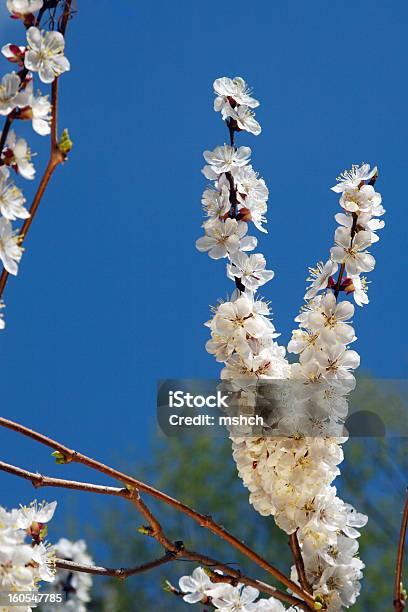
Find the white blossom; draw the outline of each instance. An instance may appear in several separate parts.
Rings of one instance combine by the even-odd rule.
[[[323,369],[323,376],[330,378],[332,377],[336,377],[340,379],[345,379],[351,376],[350,370],[353,370],[359,367],[360,363],[360,358],[357,352],[353,350],[345,350],[343,346],[339,345],[318,353],[316,355],[316,359]]]
[[[248,165],[236,167],[232,169],[232,173],[236,186],[237,186],[238,196],[244,204],[247,198],[259,201],[264,202],[268,199],[269,193],[268,189],[264,180],[257,175],[259,174],[255,172],[251,164]]]
[[[40,581],[53,582],[55,574],[55,554],[52,546],[42,542],[42,535],[38,530],[34,533],[27,529],[21,528],[19,522],[20,510],[15,509],[8,511],[0,505],[0,591],[37,593]],[[23,608],[19,607],[19,610],[27,611],[32,608],[27,607]]]
[[[51,115],[51,105],[48,99],[48,96],[42,96],[40,92],[36,95],[34,93],[33,86],[33,82],[29,80],[29,82],[24,90],[21,94],[22,118],[27,119],[31,119],[33,128],[39,135],[47,135],[50,133]]]
[[[272,597],[268,599],[261,599],[256,602],[255,607],[252,608],[252,611],[259,612],[296,612],[296,608],[290,607],[292,608],[285,608],[283,604],[278,600]]]
[[[262,315],[257,313],[255,304],[249,297],[243,295],[235,301],[223,303],[219,306],[211,323],[211,327],[219,336],[233,337],[237,334],[246,337],[247,334],[255,338],[259,337],[263,334],[267,334],[269,328],[269,322]]]
[[[81,572],[72,572],[68,570],[57,568],[54,580],[47,590],[54,593],[65,593],[63,603],[59,603],[57,608],[59,612],[86,612],[87,608],[86,604],[91,600],[90,593],[92,585],[92,575]],[[88,553],[86,544],[84,540],[72,541],[62,537],[54,546],[56,557],[82,565],[93,565],[93,561],[91,557]],[[53,612],[55,608],[55,604],[44,604],[40,607],[45,611]]]
[[[231,278],[239,278],[241,282],[248,290],[253,291],[273,278],[275,272],[265,269],[266,261],[262,254],[254,254],[248,257],[245,253],[237,252],[231,256],[231,264],[228,264],[228,276]]]
[[[206,166],[203,170],[204,175],[211,180],[217,179],[219,174],[229,172],[235,167],[240,167],[245,165],[248,163],[251,153],[251,148],[243,146],[236,148],[226,144],[219,146],[212,151],[205,151],[203,155],[205,160],[209,166]]]
[[[205,235],[196,241],[196,246],[199,251],[204,252],[208,252],[209,256],[214,259],[220,259],[239,250],[245,251],[252,250],[257,246],[257,240],[253,237],[245,236],[249,227],[243,222],[237,222],[235,219],[227,218],[224,222],[217,219],[208,221],[204,225]]]
[[[369,212],[381,204],[382,199],[380,194],[376,192],[373,186],[364,183],[360,188],[356,187],[349,189],[345,189],[342,194],[340,200],[340,204],[346,211],[359,213],[362,212]]]
[[[31,14],[42,8],[43,4],[43,0],[7,0],[7,7],[10,12],[18,15],[22,15]]]
[[[48,582],[53,582],[55,578],[55,551],[53,547],[40,542],[40,543],[34,546],[32,550],[32,559],[37,565],[36,570],[37,568],[38,579]]]
[[[240,211],[243,219],[247,221],[251,220],[254,224],[257,229],[263,233],[267,233],[267,231],[262,224],[267,222],[265,215],[267,208],[266,202],[250,198],[245,199],[245,212],[242,216],[243,211]]]
[[[0,115],[8,115],[15,107],[20,105],[21,97],[20,91],[19,91],[21,82],[19,77],[14,71],[3,76],[0,82]]]
[[[24,60],[26,68],[34,72],[38,72],[41,81],[45,83],[51,83],[57,77],[66,71],[70,70],[70,64],[68,60],[64,55],[65,42],[64,37],[60,32],[54,31],[40,31],[37,27],[33,26],[27,30],[27,39],[28,45]]]
[[[331,256],[333,261],[340,263],[345,263],[346,271],[348,275],[352,276],[357,275],[361,272],[367,272],[373,270],[375,266],[375,261],[374,257],[364,250],[371,245],[371,236],[370,232],[362,230],[355,235],[352,244],[350,240],[350,233],[346,227],[338,227],[335,233],[335,240],[336,246],[331,248]]]
[[[329,278],[337,272],[338,268],[338,264],[330,260],[328,260],[324,265],[323,262],[319,262],[316,264],[316,268],[309,268],[310,276],[307,280],[312,282],[310,286],[309,286],[304,298],[306,301],[316,296],[319,291],[326,288],[328,284]]]
[[[192,576],[184,576],[180,578],[179,583],[180,588],[183,593],[185,593],[182,599],[188,603],[197,603],[206,598],[207,596],[206,592],[212,588],[213,584],[207,574],[200,566],[194,569]]]
[[[29,529],[33,523],[44,525],[50,521],[54,515],[57,504],[56,502],[47,503],[43,502],[39,504],[34,500],[29,506],[21,506],[17,513],[16,524],[20,529]]]
[[[360,213],[357,218],[356,224],[359,228],[370,232],[370,240],[371,244],[378,242],[379,236],[375,232],[385,227],[385,222],[372,216],[370,213]],[[353,225],[353,219],[351,215],[342,213],[335,214],[335,218],[338,224],[349,229],[350,232]]]
[[[31,161],[31,152],[26,140],[23,138],[18,138],[13,130],[10,131],[6,140],[6,147],[3,151],[2,158],[5,164],[12,167],[22,176],[27,179],[34,179],[35,175],[35,169]]]
[[[318,330],[321,339],[324,345],[329,346],[336,344],[336,343],[347,344],[354,340],[354,330],[350,325],[346,323],[354,314],[354,307],[349,301],[342,301],[338,303],[333,293],[328,292],[323,298],[321,305],[321,310],[312,312],[309,317],[308,321],[314,331]]]
[[[237,124],[240,129],[251,133],[258,136],[261,132],[261,128],[260,124],[256,120],[254,114],[249,107],[245,106],[238,106],[234,109],[231,108],[229,112],[229,116],[236,121]]]
[[[250,90],[242,77],[236,77],[233,79],[226,77],[221,77],[223,78],[216,79],[213,84],[214,90],[217,95],[214,101],[214,110],[218,112],[221,111],[224,120],[228,116],[225,112],[224,109],[227,104],[231,106],[231,103],[239,105],[244,105],[250,108],[255,108],[259,106],[259,101],[253,98],[250,94]]]
[[[230,208],[229,194],[229,190],[226,185],[222,185],[219,189],[206,189],[203,194],[202,201],[203,208],[207,216],[211,218],[219,218],[224,217]]]
[[[21,259],[22,253],[22,248],[19,243],[19,237],[13,232],[11,224],[9,220],[3,217],[0,217],[0,258],[6,270],[13,275],[17,275],[18,271],[18,264]]]
[[[371,169],[369,164],[364,163],[361,166],[357,165],[352,166],[351,170],[345,171],[337,178],[337,184],[330,189],[337,193],[343,193],[347,189],[354,189],[358,187],[363,183],[373,178],[378,173],[377,166]]]
[[[253,604],[259,595],[259,591],[251,586],[247,586],[239,585],[236,587],[229,584],[220,584],[210,591],[214,607],[222,612],[250,612],[256,609]]]
[[[367,294],[368,290],[368,283],[367,278],[363,276],[355,275],[357,276],[351,276],[350,282],[345,289],[346,293],[352,293],[353,297],[355,301],[358,306],[362,306],[369,303],[369,299]]]
[[[10,172],[7,167],[1,166],[0,169],[0,211],[3,216],[4,217],[9,220],[14,220],[18,218],[25,219],[29,217],[30,213],[24,208],[24,204],[26,201],[21,191],[10,179]]]

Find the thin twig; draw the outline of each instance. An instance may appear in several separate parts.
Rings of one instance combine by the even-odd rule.
[[[394,600],[394,606],[395,612],[402,612],[405,607],[405,600],[402,596],[401,589],[402,591],[402,575],[404,551],[408,521],[408,492],[406,492],[406,499],[403,512],[400,533],[397,556],[395,577]]]
[[[307,579],[305,569],[304,562],[302,554],[297,535],[297,531],[289,536],[289,544],[294,560],[300,584],[304,590],[310,594],[314,593]]]
[[[71,16],[72,6],[72,0],[66,0],[61,18],[59,29],[59,30],[65,37],[65,34],[68,22]]]
[[[78,564],[72,561],[57,558],[55,564],[57,568],[73,571],[87,573],[96,575],[116,577],[122,580],[134,575],[148,571],[154,568],[170,562],[174,560],[173,555],[167,553],[157,559],[145,563],[135,567],[127,568],[110,568],[106,567],[80,564]]]
[[[58,105],[59,83],[59,78],[55,78],[52,84],[51,93],[52,119],[51,123],[50,142],[51,151],[50,152],[50,159],[54,156],[55,152],[58,148],[57,142],[58,138],[57,134],[58,130]]]
[[[313,609],[314,600],[312,600],[311,606],[307,603],[259,580],[251,578],[242,574],[239,570],[235,570],[229,566],[218,562],[213,558],[185,549],[182,555],[184,559],[195,561],[211,569],[211,568],[219,570],[226,574],[225,581],[229,582],[231,578],[249,586],[251,586],[263,593],[290,604],[295,605],[303,609],[308,610]]]
[[[0,416],[0,425],[32,439],[58,452],[66,463],[74,462],[84,465],[147,494],[174,508],[178,511],[186,515],[203,527],[227,542],[271,575],[282,584],[313,608],[314,602],[313,598],[300,587],[243,542],[220,525],[215,522],[211,516],[201,514],[180,501],[157,489],[85,455],[73,450],[58,442],[40,433]]]
[[[131,499],[133,495],[132,491],[126,488],[122,488],[100,485],[89,483],[50,477],[37,473],[32,472],[10,464],[0,461],[0,470],[20,477],[31,482],[35,488],[46,487],[64,488],[68,489],[85,491],[99,494],[122,497]]]

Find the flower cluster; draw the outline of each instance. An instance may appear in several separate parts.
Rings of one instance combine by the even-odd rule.
[[[343,459],[342,445],[348,438],[343,426],[348,410],[347,395],[355,386],[353,371],[359,366],[360,356],[349,346],[357,339],[352,324],[354,305],[347,300],[339,301],[339,297],[352,295],[359,306],[368,303],[366,273],[374,269],[375,261],[367,249],[378,240],[377,231],[383,227],[381,197],[374,189],[377,171],[364,164],[342,174],[333,190],[340,195],[341,211],[335,217],[338,224],[329,260],[312,269],[303,307],[296,320],[299,326],[293,333],[287,350],[299,356],[299,362],[290,365],[285,356],[285,349],[276,343],[277,333],[270,319],[269,304],[255,296],[256,290],[273,277],[262,254],[247,255],[256,245],[255,238],[247,237],[247,222],[252,221],[262,232],[268,189],[249,164],[250,148],[234,146],[234,132],[244,129],[238,122],[239,106],[244,105],[248,113],[259,104],[251,97],[243,78],[215,80],[215,110],[221,111],[230,131],[231,143],[204,153],[207,165],[202,172],[214,185],[203,193],[203,206],[209,219],[204,224],[205,236],[197,241],[197,247],[214,258],[227,258],[227,276],[235,282],[236,288],[229,301],[219,304],[207,325],[212,332],[205,348],[225,365],[220,376],[238,392],[238,406],[245,411],[255,411],[260,396],[270,402],[265,426],[259,434],[230,429],[234,456],[239,474],[250,493],[250,502],[261,515],[273,515],[278,526],[289,534],[296,534],[301,547],[308,582],[318,607],[334,612],[354,604],[359,593],[364,563],[357,557],[359,530],[368,519],[338,497],[333,483]],[[295,566],[292,570],[292,580],[299,580]]]
[[[377,171],[364,164],[341,174],[333,191],[340,194],[340,205],[344,212],[337,213],[335,217],[338,224],[330,258],[324,265],[320,263],[312,273],[310,285],[305,296],[305,304],[295,321],[300,325],[293,332],[287,349],[298,356],[299,361],[291,366],[291,376],[303,388],[303,396],[294,403],[297,415],[309,414],[320,427],[318,437],[293,439],[293,465],[285,480],[286,487],[292,487],[295,493],[282,502],[286,505],[277,508],[275,517],[279,525],[289,533],[296,529],[302,546],[307,577],[316,595],[330,611],[354,604],[359,593],[363,564],[358,557],[357,528],[362,527],[368,519],[337,497],[332,482],[338,472],[337,467],[343,457],[341,445],[347,438],[341,436],[341,426],[336,430],[336,424],[341,425],[347,414],[347,395],[355,386],[353,371],[359,366],[360,356],[349,347],[356,339],[352,321],[355,306],[347,299],[339,300],[340,296],[353,294],[356,302],[360,306],[368,302],[365,279],[360,276],[362,272],[369,272],[374,268],[375,260],[367,250],[379,238],[374,232],[385,225],[377,218],[385,212],[381,204],[381,195],[374,190]],[[306,486],[304,490],[296,488],[300,477]],[[296,414],[291,424],[295,429],[298,424]]]
[[[51,106],[48,97],[34,91],[34,73],[38,73],[39,79],[46,84],[51,83],[64,72],[70,69],[70,63],[64,55],[65,37],[58,31],[41,31],[39,20],[42,14],[43,0],[7,0],[7,6],[13,18],[21,20],[27,28],[25,47],[10,43],[2,47],[2,55],[17,68],[0,78],[0,115],[6,117],[5,127],[0,135],[0,259],[6,271],[17,276],[19,263],[23,252],[19,230],[13,230],[12,221],[27,219],[31,215],[25,206],[26,200],[21,189],[14,184],[13,174],[29,180],[36,178],[30,148],[25,139],[17,135],[10,127],[11,123],[20,120],[30,120],[35,132],[41,135],[50,135],[51,115]],[[40,10],[37,19],[33,13]]]
[[[37,592],[40,581],[50,582],[54,581],[55,569],[54,565],[55,553],[53,548],[44,541],[47,531],[47,524],[53,516],[57,502],[38,504],[34,502],[27,507],[23,507],[9,511],[0,506],[0,591],[17,592]]]
[[[214,110],[221,113],[223,119],[228,120],[231,126],[237,131],[242,130],[250,132],[257,136],[261,131],[261,127],[254,117],[253,109],[259,106],[259,102],[251,96],[251,92],[244,80],[240,76],[233,79],[227,77],[223,77],[215,80],[213,85],[216,96],[214,103]]]
[[[92,585],[92,578],[90,574],[78,572],[72,572],[68,570],[57,569],[54,581],[49,592],[64,593],[64,601],[56,606],[51,604],[42,604],[42,610],[46,611],[55,609],[59,612],[86,612],[86,605],[90,600],[90,592]],[[81,565],[92,565],[94,562],[86,550],[86,544],[84,540],[80,540],[73,542],[65,538],[61,538],[54,546],[56,556],[60,559],[69,560]]]
[[[210,578],[203,568],[197,566],[194,570],[191,576],[184,576],[179,579],[180,592],[184,593],[183,600],[191,604],[198,603],[211,604],[212,607],[221,612],[284,612],[285,608],[280,601],[272,597],[268,599],[259,599],[259,591],[251,586],[245,586],[241,584],[234,586],[228,583],[219,582],[215,583],[210,580]],[[290,608],[290,612],[294,612],[295,608]]]
[[[210,327],[212,339],[207,343],[207,350],[215,355],[216,359],[225,363],[223,378],[246,372],[261,376],[274,376],[276,369],[284,367],[281,350],[274,341],[277,335],[269,317],[269,308],[266,302],[254,298],[255,290],[273,278],[273,271],[266,269],[265,257],[260,253],[246,254],[257,247],[257,238],[247,235],[250,221],[261,231],[266,231],[262,225],[266,221],[265,216],[267,208],[268,190],[264,181],[250,164],[251,149],[244,146],[234,147],[234,133],[246,129],[255,133],[260,131],[247,128],[236,119],[259,105],[258,101],[251,97],[245,81],[241,78],[231,79],[224,77],[214,81],[214,90],[217,95],[214,109],[221,112],[229,128],[232,143],[217,147],[212,151],[204,151],[204,157],[207,164],[203,170],[203,175],[214,183],[204,191],[202,202],[207,219],[203,225],[205,235],[197,240],[196,245],[199,251],[207,251],[212,259],[227,258],[227,276],[234,281],[237,289],[229,302],[222,303],[215,309],[213,319],[206,324]]]

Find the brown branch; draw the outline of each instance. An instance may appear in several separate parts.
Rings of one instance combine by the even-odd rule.
[[[167,553],[157,559],[145,563],[135,567],[127,568],[111,568],[98,566],[78,564],[72,561],[57,558],[55,564],[57,568],[96,575],[116,577],[122,580],[134,575],[145,572],[174,560],[173,555]]]
[[[138,490],[135,490],[130,498],[132,502],[142,515],[149,522],[148,535],[157,540],[167,551],[173,554],[177,554],[179,551],[179,546],[170,541],[166,536],[160,523],[140,497]]]
[[[32,472],[4,462],[0,461],[0,470],[17,476],[30,481],[35,488],[45,487],[66,488],[66,489],[79,490],[106,495],[122,497],[131,499],[133,495],[132,491],[126,488],[122,488],[100,485],[89,483],[50,477],[37,473]]]
[[[57,134],[58,130],[58,105],[59,83],[59,79],[57,76],[52,83],[51,90],[51,94],[52,118],[51,122],[50,143],[51,148],[50,155],[50,160],[52,159],[57,151],[59,151],[57,142],[58,138]],[[63,159],[60,161],[64,161]]]
[[[78,564],[72,561],[56,558],[56,567],[73,571],[87,573],[97,575],[115,577],[123,580],[134,575],[149,571],[154,568],[176,560],[184,560],[195,561],[201,565],[209,569],[211,580],[218,583],[222,582],[236,585],[239,582],[255,588],[265,594],[305,610],[311,609],[304,602],[261,581],[249,577],[214,559],[202,554],[182,548],[180,548],[177,552],[173,553],[167,552],[162,556],[149,562],[130,568],[112,568],[101,566]],[[213,570],[216,569],[224,572],[224,575],[217,574]]]
[[[65,36],[65,34],[68,22],[71,16],[72,4],[72,0],[66,0],[65,3],[61,18],[59,27],[59,31]]]
[[[289,545],[294,559],[299,581],[302,587],[307,593],[312,594],[313,592],[312,588],[307,579],[305,570],[303,557],[302,554],[297,535],[297,531],[289,536]]]
[[[71,561],[57,559],[57,567],[90,573],[117,577],[123,579],[135,574],[143,572],[178,558],[196,561],[208,567],[213,567],[222,571],[227,575],[221,577],[214,573],[214,579],[221,579],[221,581],[235,583],[239,580],[279,599],[288,603],[300,605],[301,601],[263,582],[241,575],[240,571],[234,570],[228,566],[203,554],[186,550],[181,542],[173,543],[165,536],[162,526],[139,496],[137,491],[131,489],[113,487],[50,477],[35,473],[4,462],[0,462],[0,470],[10,473],[30,481],[36,488],[47,486],[86,491],[93,493],[122,497],[132,501],[149,523],[150,529],[148,535],[157,540],[166,549],[166,554],[158,559],[143,564],[134,568],[124,569],[115,569],[103,567],[76,564]]]
[[[300,587],[243,542],[214,521],[212,517],[200,513],[178,500],[155,488],[87,456],[75,451],[56,441],[40,433],[0,416],[0,425],[32,439],[58,452],[62,462],[68,463],[73,462],[85,465],[118,481],[145,493],[174,508],[178,511],[188,516],[202,527],[210,531],[225,541],[271,575],[278,581],[313,608],[314,602],[313,598]],[[148,521],[153,533],[158,533],[157,525],[151,524],[146,512],[145,517]]]
[[[405,543],[408,521],[408,495],[406,491],[406,499],[404,507],[401,525],[396,564],[396,566],[394,596],[394,608],[395,612],[402,612],[405,607],[405,599],[402,594],[402,573]]]
[[[222,571],[226,575],[222,577],[224,582],[229,582],[236,584],[237,581],[255,588],[263,593],[285,602],[299,607],[306,610],[314,609],[314,600],[312,599],[310,604],[295,597],[261,581],[254,579],[242,574],[239,570],[235,570],[229,566],[218,562],[212,558],[205,555],[184,549],[182,554],[182,558],[197,562],[204,566]],[[215,574],[217,582],[219,577]]]

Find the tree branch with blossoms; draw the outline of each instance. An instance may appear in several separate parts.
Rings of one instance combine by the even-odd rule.
[[[92,574],[109,575],[122,578],[151,569],[157,565],[177,559],[184,559],[197,562],[209,568],[213,568],[223,572],[228,580],[239,580],[241,587],[244,584],[260,592],[271,595],[276,600],[281,600],[296,606],[301,609],[313,609],[314,600],[296,584],[236,537],[214,521],[212,517],[202,514],[160,491],[138,480],[68,447],[40,433],[19,424],[0,417],[0,426],[7,428],[54,449],[53,455],[58,464],[79,463],[106,475],[126,485],[125,488],[117,488],[53,478],[32,472],[0,461],[0,470],[10,473],[29,481],[36,487],[49,486],[86,491],[104,495],[123,497],[131,501],[149,524],[140,528],[141,533],[157,540],[167,552],[166,561],[161,558],[127,570],[101,568],[99,572],[97,566],[77,564],[76,571]],[[249,577],[219,561],[200,553],[187,549],[182,541],[174,542],[168,539],[159,521],[140,497],[140,491],[156,498],[191,518],[202,527],[207,529],[225,541],[271,575],[294,593],[293,596],[261,581]],[[67,568],[57,558],[56,565],[63,569]],[[69,568],[74,569],[74,562],[70,562]]]
[[[22,244],[26,238],[47,187],[57,167],[65,161],[72,145],[66,129],[58,142],[58,100],[59,78],[62,73],[70,69],[70,63],[64,55],[65,42],[64,37],[71,12],[72,0],[64,0],[58,3],[40,0],[10,0],[7,5],[13,17],[21,21],[27,29],[27,46],[23,47],[12,44],[5,45],[2,49],[3,56],[20,68],[18,73],[14,72],[4,75],[0,87],[0,114],[6,115],[0,142],[0,257],[4,266],[0,279],[0,300],[2,296],[10,274],[17,275],[22,253]],[[19,120],[32,120],[34,130],[41,135],[50,135],[50,157],[29,210],[24,207],[26,201],[22,192],[10,179],[10,168],[24,178],[31,180],[35,179],[35,169],[32,163],[31,151],[26,141],[10,131],[12,124]],[[42,18],[54,4],[62,6],[57,31],[46,31],[40,30]],[[42,83],[51,84],[51,105],[46,96],[34,95],[33,74],[37,72]],[[21,218],[25,221],[17,233],[12,230],[11,222]],[[33,14],[39,10],[37,17]]]
[[[246,131],[256,136],[262,132],[253,110],[260,106],[242,78],[221,77],[214,82],[214,111],[219,112],[228,129],[229,143],[204,152],[204,177],[212,183],[204,191],[202,202],[206,217],[196,247],[214,260],[225,260],[227,277],[235,283],[229,300],[217,304],[207,325],[212,335],[205,348],[222,364],[221,381],[231,389],[239,409],[255,415],[262,400],[268,399],[261,433],[229,427],[233,455],[241,479],[249,491],[249,501],[262,517],[272,516],[277,526],[287,534],[294,561],[289,577],[213,519],[148,484],[89,457],[23,425],[0,417],[0,425],[51,448],[57,464],[78,463],[116,480],[120,487],[49,477],[0,461],[0,470],[31,482],[34,488],[55,487],[123,498],[131,502],[146,522],[139,533],[156,540],[163,550],[160,556],[129,568],[109,568],[94,564],[82,540],[74,543],[62,538],[54,547],[47,542],[47,526],[55,511],[56,503],[31,504],[9,512],[0,506],[0,587],[12,591],[37,591],[40,581],[49,582],[55,591],[74,592],[73,605],[82,606],[88,601],[92,574],[124,579],[181,559],[199,563],[190,576],[181,576],[178,589],[168,584],[166,589],[191,604],[200,603],[225,612],[282,612],[288,603],[292,610],[324,610],[336,612],[354,605],[359,594],[364,564],[358,556],[358,538],[367,518],[338,496],[334,482],[343,458],[343,445],[347,440],[344,424],[348,411],[347,397],[356,384],[353,373],[361,363],[358,353],[349,347],[357,340],[351,322],[355,310],[350,295],[359,307],[368,303],[366,274],[374,269],[375,259],[367,249],[379,240],[376,232],[384,227],[382,200],[374,187],[379,172],[367,164],[356,165],[339,176],[333,191],[339,195],[341,211],[334,216],[338,225],[328,261],[310,269],[309,285],[287,349],[276,342],[278,334],[272,322],[269,302],[258,296],[258,291],[275,276],[262,253],[247,254],[257,249],[258,239],[247,234],[251,223],[264,234],[269,190],[250,163],[251,148],[235,144],[236,135]],[[27,44],[5,44],[1,53],[19,69],[6,74],[0,81],[0,114],[6,117],[0,139],[0,255],[4,268],[0,278],[0,300],[10,274],[17,275],[26,238],[55,169],[65,161],[72,146],[67,130],[58,135],[59,77],[71,67],[64,54],[66,28],[72,13],[72,0],[6,0],[11,16],[25,27]],[[173,508],[230,545],[279,582],[286,591],[249,576],[216,559],[187,548],[181,540],[173,541],[143,498],[141,492]],[[14,184],[12,173],[32,181],[36,176],[29,145],[10,128],[29,119],[38,134],[50,136],[50,155],[29,211],[22,190]],[[400,612],[405,606],[401,575],[408,514],[408,503],[404,510],[397,558],[394,609]],[[36,74],[42,83],[51,86],[51,98],[34,93],[33,81]],[[288,362],[287,351],[297,356],[297,362]],[[40,29],[47,14],[49,31]],[[11,226],[14,221],[23,223],[17,231]]]
[[[294,331],[286,350],[298,356],[298,363],[288,363],[284,349],[274,341],[278,334],[269,318],[269,304],[256,296],[256,291],[273,277],[273,271],[265,270],[266,262],[262,254],[246,255],[258,245],[256,239],[246,237],[250,221],[262,232],[267,208],[268,189],[250,164],[251,149],[235,145],[235,132],[247,131],[257,136],[261,130],[252,110],[260,105],[252,96],[243,79],[223,77],[214,82],[215,99],[214,110],[219,111],[229,130],[231,143],[203,153],[207,165],[203,170],[205,177],[214,183],[204,191],[203,206],[207,218],[203,225],[205,234],[195,245],[213,259],[227,259],[227,276],[237,284],[229,300],[213,308],[213,317],[207,324],[212,334],[205,348],[223,365],[221,379],[230,383],[238,394],[237,407],[256,412],[259,408],[259,383],[274,388],[276,381],[287,381],[279,386],[281,395],[278,412],[270,410],[269,419],[261,434],[244,436],[230,428],[233,452],[240,476],[250,491],[249,501],[262,516],[274,515],[276,525],[287,533],[294,560],[291,577],[315,598],[315,608],[336,611],[353,605],[358,597],[364,565],[358,556],[358,530],[368,519],[339,498],[332,482],[340,472],[338,466],[343,459],[342,445],[347,439],[344,424],[348,411],[347,397],[356,384],[352,373],[360,364],[359,354],[348,346],[357,339],[351,322],[355,306],[342,296],[353,296],[359,307],[368,303],[366,273],[373,270],[376,259],[366,250],[379,239],[376,232],[384,227],[381,196],[373,189],[379,172],[367,164],[357,165],[340,175],[333,191],[340,194],[341,211],[334,216],[338,224],[329,260],[310,269],[310,283],[305,296],[305,304],[296,318],[299,328]]]

